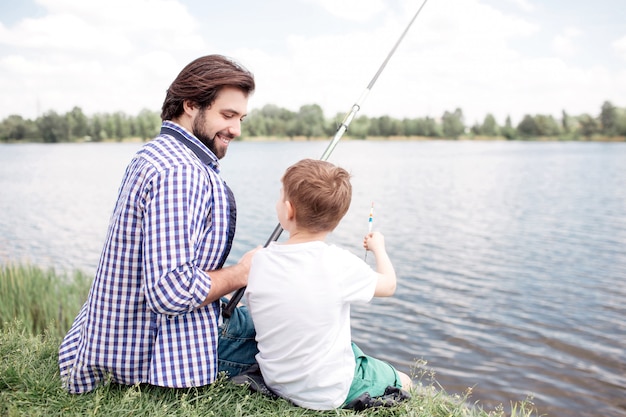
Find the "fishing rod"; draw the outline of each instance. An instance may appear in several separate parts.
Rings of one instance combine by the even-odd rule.
[[[373,87],[377,80],[415,20],[428,0],[424,0],[419,8],[373,77],[360,97],[353,105],[350,111],[345,117],[340,125],[331,141],[321,156],[320,160],[325,161],[329,158],[340,139],[346,131]],[[244,294],[246,287],[242,287],[236,291],[223,309],[222,314],[224,318],[230,318],[234,310]],[[278,240],[283,230],[279,222],[274,230],[264,245],[265,248],[272,242]]]

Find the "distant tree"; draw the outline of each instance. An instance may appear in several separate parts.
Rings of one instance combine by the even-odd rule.
[[[441,124],[440,126],[435,119],[427,116],[426,118],[420,119],[420,128],[423,132],[423,136],[435,138],[440,138],[444,137]]]
[[[295,128],[294,135],[300,135],[305,136],[308,138],[325,136],[326,129],[325,128],[325,118],[321,107],[318,104],[302,105],[296,116],[295,121]]]
[[[622,136],[626,136],[626,108],[618,108],[617,111],[615,129],[616,127],[616,134]]]
[[[452,113],[445,111],[442,120],[442,128],[444,137],[456,139],[465,132],[465,128],[463,118],[463,114],[462,109],[458,108]]]
[[[480,127],[481,134],[486,136],[493,137],[500,135],[500,130],[495,118],[491,113],[486,115],[482,124]]]
[[[470,131],[473,135],[477,136],[481,136],[482,134],[482,125],[477,122],[476,122],[470,127]]]
[[[80,107],[74,107],[70,112],[66,114],[66,118],[68,122],[68,126],[70,139],[82,139],[91,135],[88,117],[85,115]]]
[[[104,116],[101,114],[96,114],[90,119],[90,123],[91,139],[97,142],[101,141],[107,137],[104,128]]]
[[[516,138],[517,136],[517,132],[515,128],[514,128],[512,124],[511,117],[507,116],[505,120],[505,124],[504,125],[501,129],[501,133],[506,139],[511,140]]]
[[[260,115],[269,119],[275,119],[288,120],[293,118],[293,112],[273,104],[266,104],[260,111]]]
[[[29,139],[32,139],[33,134],[33,125],[31,121],[23,119],[23,117],[18,115],[12,115],[4,119],[0,125],[0,141],[21,141]]]
[[[160,129],[161,121],[160,115],[158,112],[147,110],[149,109],[142,109],[135,120],[135,126],[136,130],[135,135],[139,137],[145,141],[155,137],[158,133]]]
[[[419,135],[418,130],[418,119],[403,118],[401,122],[404,135],[409,136],[415,136]]]
[[[539,129],[535,120],[533,116],[526,114],[517,127],[517,131],[519,135],[525,138],[534,137],[538,137],[540,134]]]
[[[64,118],[66,132],[64,134],[62,141],[74,141],[73,131],[75,123],[73,119],[72,118],[70,113],[64,113],[66,114],[62,117]]]
[[[113,137],[120,141],[131,136],[131,130],[129,121],[128,117],[125,113],[121,112],[117,112],[112,115],[113,129]]]
[[[276,136],[280,137],[287,136],[290,129],[288,125],[294,121],[295,117],[295,113],[289,110],[270,104],[268,104],[263,107],[258,115],[259,117],[263,117],[266,121],[267,134],[271,136]]]
[[[563,133],[567,135],[569,134],[574,130],[575,126],[575,119],[571,117],[567,114],[565,110],[562,110],[561,126]]]
[[[36,123],[42,140],[47,143],[53,143],[68,141],[68,131],[65,117],[61,116],[57,113],[53,111],[49,111],[37,119]]]
[[[353,137],[361,139],[365,139],[367,137],[369,130],[371,121],[367,116],[363,115],[353,119],[348,129],[348,134]],[[345,117],[345,114],[337,114],[335,121],[335,132],[342,122]]]
[[[113,118],[111,114],[105,113],[101,115],[101,139],[111,139],[115,137],[115,123]]]
[[[600,125],[597,119],[594,118],[588,114],[584,114],[580,116],[579,115],[578,120],[580,128],[580,133],[587,138],[591,138],[595,134],[597,134],[600,130]]]
[[[538,114],[534,118],[538,136],[546,136],[550,137],[557,136],[561,133],[560,125],[554,118],[552,115],[542,115]]]
[[[385,115],[380,117],[370,119],[370,123],[368,133],[369,136],[389,137],[390,136],[400,135],[401,129],[401,124],[398,120],[393,119],[389,116]]]
[[[378,137],[382,136],[382,133],[380,128],[380,124],[377,118],[370,118],[367,133],[368,136]]]
[[[404,119],[402,124],[404,129],[403,131],[405,135],[410,136],[437,137],[442,137],[441,127],[436,123],[436,120],[428,117],[423,118]]]
[[[608,101],[605,101],[601,107],[600,120],[600,129],[603,134],[611,136],[617,134],[617,125],[618,109]]]
[[[390,118],[390,131],[389,131],[391,136],[405,136],[405,133],[404,126],[401,120],[394,118]]]
[[[242,124],[242,137],[260,137],[267,136],[268,132],[266,120],[261,113],[261,110],[257,109],[253,109],[244,120]]]
[[[145,141],[157,135],[161,122],[159,113],[144,109],[136,116],[129,116],[121,112],[96,114],[88,118],[79,106],[61,116],[52,110],[35,120],[26,120],[15,114],[0,121],[0,141],[33,141],[58,142],[78,140],[89,137],[95,141],[114,138],[120,140],[130,137],[139,137]],[[504,125],[499,126],[492,114],[487,114],[482,122],[476,121],[467,131],[474,135],[501,136],[510,139],[546,136],[573,139],[601,134],[607,136],[626,136],[626,108],[620,108],[605,100],[597,118],[585,113],[579,116],[572,116],[562,110],[560,121],[549,115],[525,115],[517,127],[513,127],[510,116],[506,118]],[[303,105],[297,113],[270,103],[259,109],[253,109],[242,125],[242,137],[251,136],[297,136],[318,137],[334,135],[346,115],[338,113],[334,118],[325,119],[322,108],[315,104]],[[388,116],[373,117],[361,116],[355,118],[349,127],[349,135],[356,138],[399,136],[421,136],[435,138],[457,138],[466,131],[462,109],[458,108],[453,112],[445,111],[440,120],[429,117],[408,118],[398,119]]]

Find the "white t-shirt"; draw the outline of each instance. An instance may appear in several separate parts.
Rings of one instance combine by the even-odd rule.
[[[342,405],[346,398],[354,375],[355,361],[351,346],[350,317],[350,303],[368,303],[374,295],[378,274],[360,258],[348,251],[319,241],[300,244],[279,244],[274,242],[256,253],[252,261],[246,293],[248,305],[255,326],[259,351],[256,357],[266,384],[280,395],[303,407],[318,410],[333,409]]]

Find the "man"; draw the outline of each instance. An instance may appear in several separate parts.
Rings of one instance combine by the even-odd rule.
[[[252,251],[246,253],[236,265],[222,267],[230,249],[234,233],[236,210],[232,193],[219,175],[219,159],[224,157],[231,141],[241,133],[241,122],[247,113],[248,98],[255,88],[253,74],[231,60],[217,54],[196,59],[184,68],[168,89],[161,113],[163,122],[159,136],[141,148],[127,167],[112,216],[100,261],[88,298],[59,348],[59,366],[64,387],[72,394],[91,391],[106,378],[121,384],[144,383],[168,387],[186,387],[206,385],[214,381],[218,371],[217,358],[219,298],[246,285]]]

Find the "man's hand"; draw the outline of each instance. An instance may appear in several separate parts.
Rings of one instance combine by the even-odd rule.
[[[253,256],[262,246],[258,246],[244,254],[237,264],[216,270],[212,271],[207,271],[211,279],[211,288],[204,302],[201,307],[205,306],[234,291],[240,288],[247,286],[249,272]]]

